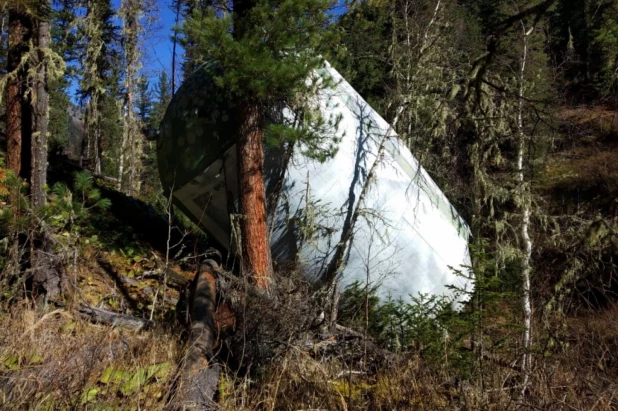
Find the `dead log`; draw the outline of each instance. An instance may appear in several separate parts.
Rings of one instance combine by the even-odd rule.
[[[189,334],[187,342],[187,352],[180,366],[180,385],[174,402],[180,409],[208,410],[216,408],[214,397],[217,391],[220,369],[218,365],[211,364],[212,354],[216,337],[215,321],[216,301],[216,273],[220,267],[212,260],[207,260],[200,267],[190,287],[188,306],[189,318]]]
[[[112,326],[113,327],[120,327],[137,331],[153,328],[156,322],[149,320],[127,315],[120,314],[110,311],[82,304],[79,309],[79,313],[87,317],[94,322]]]

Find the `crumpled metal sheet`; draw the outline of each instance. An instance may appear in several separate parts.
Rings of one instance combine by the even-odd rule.
[[[336,134],[341,138],[336,155],[323,163],[307,158],[301,145],[297,145],[287,162],[282,148],[270,148],[266,154],[267,193],[275,206],[270,210],[271,244],[274,259],[278,261],[297,260],[309,276],[317,277],[323,274],[340,240],[344,222],[351,211],[358,207],[360,211],[352,242],[347,249],[346,264],[341,276],[343,287],[357,280],[380,286],[380,294],[406,299],[419,293],[453,295],[448,285],[471,289],[471,281],[455,273],[454,269],[467,273],[470,260],[468,246],[469,228],[437,186],[384,119],[368,105],[334,68],[327,65],[317,75],[331,77],[336,85],[319,93],[316,103],[324,116],[342,116]],[[173,168],[183,169],[184,182],[173,186],[174,199],[187,214],[224,248],[234,248],[235,239],[232,216],[237,205],[236,151],[229,134],[222,136],[226,129],[216,125],[216,118],[206,111],[191,110],[193,101],[204,100],[204,90],[194,86],[195,80],[190,80],[187,86],[183,85],[170,105],[166,119],[173,118],[175,122],[163,121],[165,129],[157,147],[176,147],[181,139],[183,154],[159,149],[159,165],[164,187],[169,186]],[[386,151],[378,166],[363,203],[359,205],[359,195],[383,143]],[[188,125],[205,129],[197,138],[185,136]],[[225,102],[225,96],[216,95],[216,90],[211,87],[206,89],[213,101]],[[199,153],[212,145],[214,134],[222,143],[211,153]],[[208,164],[197,161],[193,165],[183,156],[190,151],[190,159],[209,157]],[[218,118],[229,118],[224,109],[216,109]],[[193,116],[198,119],[182,119],[178,114]],[[199,137],[211,139],[200,144]]]

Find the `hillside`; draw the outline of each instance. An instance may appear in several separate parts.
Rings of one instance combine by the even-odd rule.
[[[17,302],[18,291],[5,280],[2,304],[6,308],[0,320],[2,384],[5,406],[44,409],[78,408],[105,409],[172,409],[186,341],[179,299],[198,268],[191,252],[182,252],[168,263],[168,277],[163,284],[157,279],[165,270],[166,217],[144,203],[116,194],[111,207],[103,212],[89,213],[76,228],[58,230],[57,237],[62,239],[69,283],[63,300],[33,304],[28,300]],[[364,292],[345,294],[339,321],[352,327],[325,334],[313,323],[317,307],[303,288],[304,281],[286,273],[276,309],[268,299],[245,296],[225,307],[217,320],[224,330],[216,342],[217,361],[222,371],[217,384],[216,402],[222,409],[295,408],[360,409],[448,409],[511,408],[513,391],[518,388],[518,370],[509,363],[514,347],[509,341],[518,334],[513,307],[499,300],[487,300],[495,306],[482,319],[494,343],[485,347],[480,363],[473,358],[474,341],[467,330],[475,320],[465,308],[461,314],[439,312],[431,302],[417,302],[388,318],[402,326],[408,311],[416,320],[405,327],[414,345],[404,351],[390,344],[388,334],[364,329]],[[601,409],[610,409],[613,399],[618,331],[613,320],[618,313],[609,285],[593,274],[581,278],[564,296],[569,311],[542,326],[538,345],[545,355],[537,357],[529,401],[541,408],[560,408],[561,403],[583,409],[595,404]],[[566,116],[578,115],[574,126],[580,132],[547,160],[545,176],[538,181],[551,207],[580,207],[579,219],[593,219],[612,214],[615,206],[599,195],[588,199],[584,193],[608,189],[607,195],[615,194],[605,174],[614,145],[615,129],[590,118],[591,110],[565,111]],[[88,306],[147,320],[143,328],[132,323],[102,324],[83,309]],[[565,261],[550,244],[545,250],[548,266]],[[179,248],[191,249],[197,240],[190,235],[169,255],[176,255]],[[56,174],[71,179],[73,167],[64,164]],[[448,332],[435,328],[432,318],[437,311]],[[590,258],[587,249],[578,248],[569,258]],[[607,230],[590,241],[614,241]],[[150,231],[145,235],[133,227],[158,227],[160,232]],[[483,367],[482,386],[474,376],[476,367]],[[239,295],[229,290],[218,298],[222,301]],[[3,171],[3,192],[7,193],[7,172]],[[136,213],[147,216],[141,225],[135,218]],[[252,354],[248,357],[238,357],[240,348]],[[102,192],[110,192],[102,181]]]

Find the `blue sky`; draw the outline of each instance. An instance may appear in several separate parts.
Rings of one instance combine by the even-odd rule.
[[[172,47],[171,35],[175,17],[174,11],[170,7],[171,0],[157,0],[158,14],[158,18],[153,30],[149,30],[149,36],[145,39],[142,73],[151,78],[151,87],[155,82],[161,70],[166,70],[169,76],[171,75]],[[345,10],[344,0],[339,0],[339,5],[334,11],[337,15],[342,14]],[[112,5],[116,11],[120,6],[121,0],[112,0]],[[182,49],[177,46],[177,58],[182,59]],[[70,93],[73,94],[76,90],[76,84],[71,88]],[[116,24],[121,25],[118,16]]]
[[[155,24],[155,30],[151,31],[144,45],[144,63],[143,70],[146,75],[154,79],[161,70],[166,70],[171,75],[172,45],[171,36],[175,16],[169,5],[171,2],[168,0],[157,0],[158,12],[158,20]],[[112,3],[116,11],[120,6],[121,0],[113,0]],[[179,49],[180,53],[177,50],[177,55],[181,55],[183,50]],[[120,25],[120,20],[117,24]]]
[[[169,0],[157,0],[157,5],[159,9],[159,17],[156,32],[146,40],[145,51],[146,52],[144,66],[145,74],[152,78],[156,78],[158,72],[162,70],[167,70],[170,75],[171,73],[172,47],[171,35],[175,17],[174,12],[171,8]],[[345,9],[344,0],[339,0],[340,7],[335,10],[336,14],[341,14]],[[120,4],[120,0],[113,0],[114,7],[118,8]],[[178,58],[182,56],[182,50],[178,49],[177,54]]]

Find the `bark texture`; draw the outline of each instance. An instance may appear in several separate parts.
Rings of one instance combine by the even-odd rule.
[[[32,113],[32,120],[33,128],[31,150],[31,205],[35,210],[45,205],[45,191],[47,171],[47,140],[49,116],[48,103],[49,103],[47,75],[48,70],[45,52],[50,46],[50,23],[47,15],[50,11],[49,3],[46,1],[41,4],[41,12],[46,14],[36,22],[36,39],[37,51],[35,59],[35,74],[32,83],[33,90]]]
[[[217,364],[212,365],[210,361],[216,337],[215,322],[216,281],[215,274],[218,267],[213,261],[207,260],[200,268],[191,286],[189,300],[189,326],[188,351],[181,366],[180,387],[176,402],[183,409],[193,409],[202,410],[215,408],[214,396],[217,391],[220,369]]]
[[[85,304],[81,304],[79,308],[79,313],[88,318],[94,322],[109,325],[113,327],[120,327],[136,331],[140,331],[146,329],[154,328],[155,322],[150,320],[117,313],[95,307]]]
[[[32,115],[31,120],[32,127],[31,142],[31,160],[30,190],[31,206],[33,210],[38,210],[46,205],[47,165],[47,140],[49,116],[48,73],[48,62],[46,54],[50,47],[50,32],[51,6],[48,0],[39,2],[36,18],[33,23],[34,29],[34,43],[37,47],[36,52],[31,58],[32,59],[31,96]],[[55,239],[44,229],[38,231],[36,226],[31,238],[31,264],[33,280],[33,288],[35,292],[44,290],[47,299],[56,299],[62,292],[62,279],[60,265],[53,252],[52,245]]]
[[[529,231],[531,209],[529,188],[525,178],[524,159],[526,152],[527,137],[525,131],[523,120],[523,107],[525,95],[525,80],[526,64],[528,56],[528,37],[534,32],[534,27],[527,29],[522,21],[523,47],[519,77],[518,108],[517,119],[518,139],[517,171],[519,183],[519,201],[522,218],[521,226],[522,252],[521,270],[523,285],[523,291],[522,302],[524,314],[524,324],[522,370],[524,377],[522,395],[526,391],[529,380],[529,374],[532,363],[531,344],[532,322],[531,283],[530,279],[531,271],[532,242]]]
[[[27,177],[29,173],[29,155],[24,158],[23,154],[24,148],[29,148],[28,144],[23,144],[24,136],[29,134],[29,120],[24,122],[29,116],[29,109],[28,104],[24,97],[27,83],[26,78],[26,67],[19,67],[23,56],[29,51],[28,42],[31,36],[31,22],[28,16],[18,8],[9,8],[9,44],[7,60],[8,77],[6,98],[7,106],[7,165],[16,175]]]
[[[145,11],[145,2],[134,0],[123,0],[119,13],[123,22],[123,27],[122,31],[124,56],[126,65],[124,106],[122,110],[123,135],[121,141],[118,174],[118,190],[122,190],[124,176],[127,172],[128,181],[123,185],[127,185],[127,193],[131,195],[138,194],[141,186],[140,177],[141,173],[143,148],[137,119],[135,113],[135,87],[137,83],[137,76],[140,66],[140,36],[143,30],[142,24],[140,20]]]
[[[264,179],[263,124],[260,104],[250,102],[241,105],[236,109],[239,127],[238,132],[237,150],[239,185],[241,239],[243,268],[258,287],[262,289],[268,289],[272,278],[272,265],[268,234],[268,228],[266,212],[266,200]]]
[[[259,289],[268,290],[272,279],[272,264],[269,241],[264,178],[264,153],[263,149],[264,131],[264,125],[262,115],[262,106],[259,102],[248,98],[238,100],[235,109],[238,139],[237,145],[238,179],[239,184],[240,222],[242,257],[242,266],[245,273]],[[242,38],[244,34],[252,29],[251,23],[246,17],[256,4],[256,0],[233,0],[234,22],[234,35],[236,39]]]

